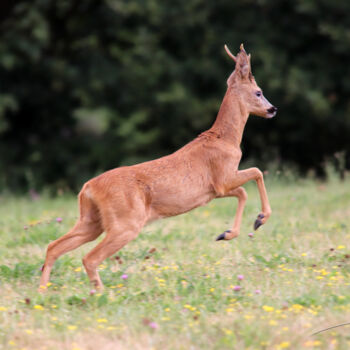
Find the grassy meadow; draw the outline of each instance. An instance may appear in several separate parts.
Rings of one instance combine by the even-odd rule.
[[[51,283],[45,295],[37,294],[40,271],[48,243],[67,232],[77,218],[77,203],[74,195],[65,195],[53,198],[43,195],[35,201],[27,197],[0,196],[0,349],[54,350],[165,349],[350,349],[350,325],[330,329],[315,335],[318,331],[350,321],[350,181],[339,182],[335,179],[325,183],[308,180],[281,180],[269,175],[266,182],[273,213],[269,221],[251,236],[253,223],[260,210],[260,202],[256,184],[250,183],[245,186],[249,196],[244,214],[240,236],[234,240],[215,242],[217,235],[230,228],[237,204],[236,198],[216,200],[203,207],[181,216],[156,222],[146,227],[136,239],[100,266],[100,273],[106,288],[102,293],[91,290],[81,262],[82,258],[101,238],[61,257],[53,268]]]

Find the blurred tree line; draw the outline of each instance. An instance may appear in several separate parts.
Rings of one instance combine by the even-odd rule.
[[[0,189],[20,190],[47,186],[76,189],[88,178],[110,168],[155,158],[172,152],[212,125],[226,89],[226,79],[235,66],[222,50],[225,42],[235,54],[241,41],[252,55],[253,73],[268,99],[280,109],[277,117],[271,121],[250,117],[242,144],[245,159],[252,159],[264,169],[271,163],[296,166],[302,173],[314,168],[321,176],[326,159],[335,159],[338,168],[350,167],[350,15],[350,2],[346,0],[331,1],[327,0],[218,0],[214,1],[192,0],[163,1],[157,0],[19,0],[1,3],[0,13]]]

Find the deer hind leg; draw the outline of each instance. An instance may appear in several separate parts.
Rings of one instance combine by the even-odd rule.
[[[100,278],[99,274],[97,270],[98,266],[106,259],[118,251],[137,236],[141,228],[140,226],[134,225],[131,223],[127,225],[129,223],[122,223],[124,224],[120,227],[109,229],[104,239],[91,251],[83,258],[83,263],[91,283],[95,288],[99,289],[103,289],[103,284]]]
[[[244,188],[243,187],[239,187],[237,188],[232,190],[222,197],[237,197],[238,199],[238,205],[233,225],[231,229],[224,232],[218,236],[216,240],[230,240],[238,236],[239,235],[242,218],[243,213],[245,205],[247,198],[247,194]]]
[[[56,240],[50,243],[48,247],[45,262],[43,268],[42,275],[40,281],[40,286],[39,291],[44,291],[49,281],[51,270],[55,261],[62,255],[68,252],[77,248],[83,244],[96,239],[103,231],[100,222],[87,222],[79,220],[76,224],[68,233]]]
[[[49,282],[51,270],[55,261],[62,255],[77,248],[83,244],[96,239],[103,231],[103,227],[102,227],[99,213],[95,204],[81,192],[79,197],[80,209],[80,217],[76,224],[69,232],[58,239],[52,242],[48,245],[45,262],[43,266],[39,290],[41,293],[45,290],[48,282]]]
[[[120,201],[118,206],[114,205],[104,206],[101,212],[102,220],[106,233],[105,238],[91,251],[83,258],[83,263],[91,283],[96,289],[103,289],[103,284],[97,270],[98,266],[106,259],[118,251],[137,236],[147,220],[146,207],[140,198],[133,198],[132,203],[125,203],[121,204]]]

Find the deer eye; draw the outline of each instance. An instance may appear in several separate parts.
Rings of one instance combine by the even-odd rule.
[[[256,91],[256,93],[255,93],[257,97],[261,97],[262,96],[262,92],[260,91]]]

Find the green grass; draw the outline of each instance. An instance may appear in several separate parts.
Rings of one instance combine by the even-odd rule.
[[[350,349],[350,326],[335,328],[313,336],[314,332],[345,322],[350,322],[350,181],[322,183],[307,181],[280,181],[269,179],[267,186],[273,213],[269,221],[256,232],[253,239],[247,236],[260,209],[258,191],[253,183],[245,186],[249,195],[240,236],[236,240],[215,242],[216,236],[230,227],[236,207],[236,199],[215,200],[206,206],[181,216],[156,222],[146,227],[137,238],[118,253],[119,259],[108,259],[100,267],[100,273],[106,288],[104,292],[90,295],[91,289],[80,259],[98,242],[92,242],[60,258],[55,264],[47,294],[39,295],[37,289],[47,244],[63,234],[74,224],[77,214],[77,203],[73,195],[51,199],[45,196],[33,202],[26,198],[0,197],[0,349],[101,349]],[[62,217],[62,223],[55,222],[57,217]],[[121,279],[123,274],[129,275],[126,280]],[[239,281],[237,275],[243,275],[244,279]],[[239,284],[242,290],[233,290]]]

